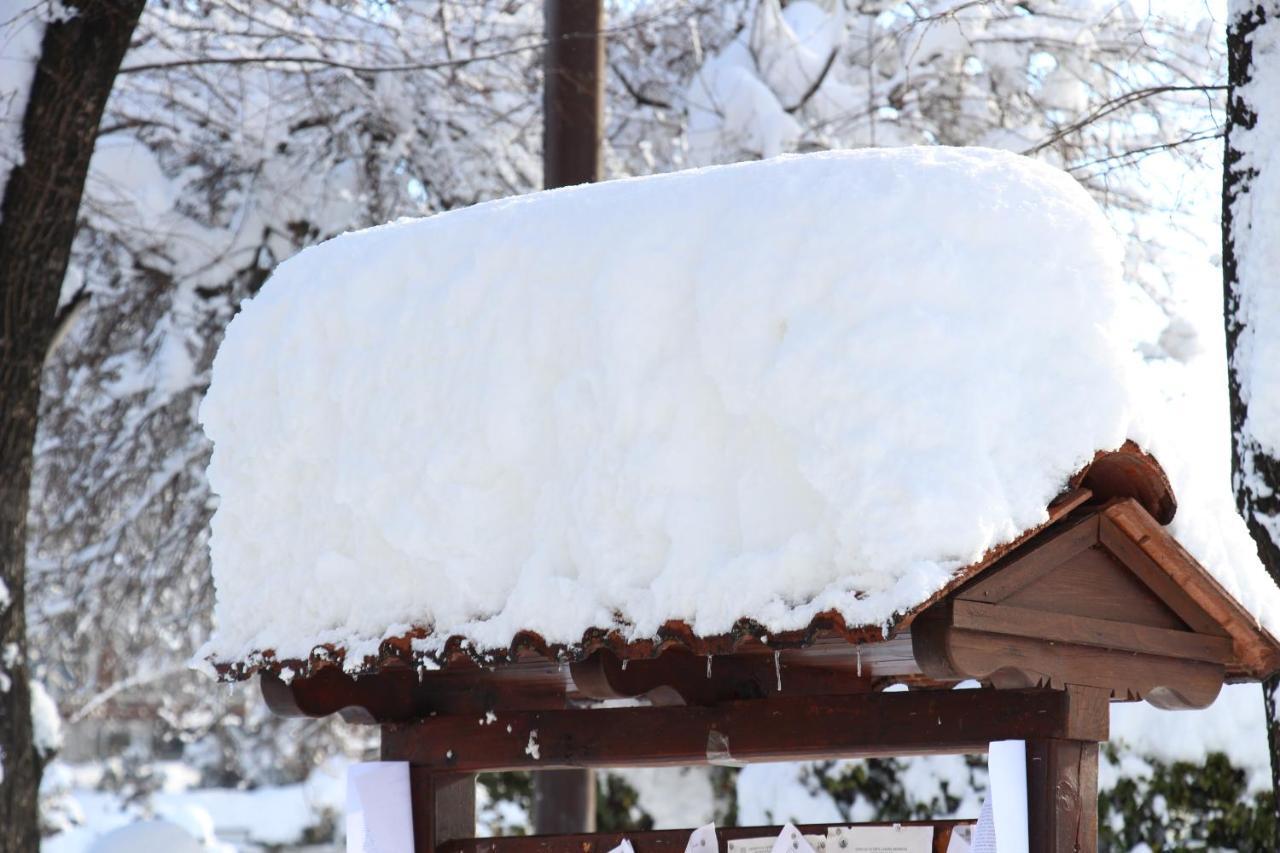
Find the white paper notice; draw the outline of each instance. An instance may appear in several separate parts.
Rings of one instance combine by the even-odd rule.
[[[978,822],[974,828],[971,853],[996,853],[996,846],[995,831],[992,814],[992,805],[990,795],[983,804]]]
[[[828,853],[932,853],[933,828],[929,826],[897,826],[867,827],[834,827],[828,830]]]
[[[742,839],[730,839],[727,843],[727,853],[771,853],[776,839],[772,837],[757,837]]]
[[[718,853],[718,842],[715,824],[710,823],[694,830],[687,843],[685,853]]]
[[[779,837],[762,837],[728,840],[728,853],[773,853],[775,847],[795,829],[791,824],[787,824],[782,833]],[[813,853],[825,853],[826,847],[826,838],[822,836],[801,834],[800,838],[806,843]],[[802,845],[799,850],[805,851]]]
[[[619,845],[608,852],[610,853],[635,853],[634,849],[630,841],[624,838]]]
[[[774,841],[769,853],[815,853],[814,849],[805,836],[792,824],[788,822],[784,826],[782,831]]]
[[[408,762],[367,762],[351,765],[348,770],[347,781],[346,823],[347,853],[413,853],[414,845]]]
[[[1027,853],[1029,848],[1028,829],[1027,778],[1025,741],[993,741],[989,747],[988,759],[990,786],[990,794],[996,843],[1000,853]]]

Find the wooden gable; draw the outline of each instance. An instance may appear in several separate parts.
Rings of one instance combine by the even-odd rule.
[[[914,655],[924,675],[941,680],[974,678],[1002,687],[1081,685],[1107,689],[1115,699],[1144,699],[1162,708],[1196,708],[1210,705],[1227,676],[1248,676],[1271,671],[1277,666],[1276,646],[1137,501],[1127,497],[1087,510],[989,567],[916,618],[911,628]]]

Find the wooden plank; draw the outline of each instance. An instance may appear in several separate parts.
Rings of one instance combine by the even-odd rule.
[[[1128,514],[1131,508],[1146,513],[1134,501],[1124,501],[1104,511],[1100,527],[1100,541],[1158,596],[1194,630],[1200,633],[1227,637],[1227,632],[1215,618],[1207,613],[1169,573],[1141,546],[1150,539],[1151,531],[1133,523],[1138,520]]]
[[[1225,664],[1232,659],[1232,642],[1226,638],[1074,615],[1035,610],[1007,605],[995,605],[966,601],[955,601],[952,608],[953,624],[956,628],[984,631],[989,633],[1028,636],[1050,641],[1071,643]]]
[[[1031,853],[1096,853],[1098,848],[1097,829],[1097,805],[1098,743],[1056,739],[1033,739],[1026,742],[1029,840]]]
[[[1109,507],[1106,514],[1117,528],[1163,569],[1166,574],[1235,641],[1236,659],[1227,670],[1232,677],[1264,678],[1280,669],[1280,641],[1270,632],[1259,625],[1256,619],[1165,530],[1157,524],[1139,504],[1125,500]]]
[[[414,853],[433,853],[442,842],[469,836],[475,832],[475,775],[467,773],[439,773],[426,768],[411,766],[409,770],[411,806],[414,826]]]
[[[990,740],[1060,737],[1106,740],[1108,719],[1073,716],[1070,698],[1062,691],[1030,690],[928,690],[829,697],[781,698],[728,703],[712,707],[637,707],[501,713],[493,723],[470,716],[440,716],[411,723],[383,725],[383,756],[421,766],[457,772],[578,767],[677,766],[921,754],[984,753]]]
[[[437,846],[443,842],[473,835],[475,827],[475,774],[459,772],[435,772],[428,768],[410,766],[410,793],[414,827],[415,853],[433,853]],[[380,755],[382,761],[396,760],[394,756],[388,754],[384,742]]]
[[[592,834],[541,836],[515,836],[488,838],[469,838],[446,842],[438,847],[438,853],[606,853],[621,843],[624,838],[630,841],[637,853],[683,853],[692,829],[675,829]],[[707,853],[727,853],[727,841],[756,838],[776,838],[782,831],[782,826],[717,828],[718,851],[707,850]],[[965,820],[905,821],[896,822],[904,826],[931,826],[935,829],[933,847],[934,853],[945,853],[954,827],[974,823],[977,817]],[[840,826],[893,826],[893,821],[849,824],[802,824],[797,827],[805,834],[825,835],[828,828]]]
[[[1119,560],[1099,544],[1073,555],[1047,575],[1004,599],[1000,604],[1124,622],[1175,630],[1187,630],[1187,624]]]
[[[1023,588],[1041,579],[1079,552],[1098,542],[1098,517],[1094,512],[1054,533],[1043,542],[1033,544],[1026,550],[1021,549],[1004,563],[987,570],[976,581],[957,592],[955,599],[999,603]]]

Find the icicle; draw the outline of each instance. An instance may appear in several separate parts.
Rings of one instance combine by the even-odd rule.
[[[706,677],[711,679],[712,673],[712,655],[708,654],[706,657]]]
[[[862,674],[861,645],[856,645],[857,663],[857,676],[861,678]]]
[[[780,693],[782,689],[782,684],[780,664],[780,651],[774,650],[774,657],[775,669],[776,677],[777,689]]]

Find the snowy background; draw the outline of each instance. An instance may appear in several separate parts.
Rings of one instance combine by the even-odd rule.
[[[370,733],[336,724],[274,720],[248,686],[215,685],[187,664],[210,634],[212,601],[207,532],[213,502],[205,476],[210,448],[196,421],[214,353],[229,319],[276,265],[305,247],[349,230],[529,192],[539,187],[541,9],[537,3],[273,4],[228,0],[197,16],[190,7],[148,7],[103,120],[63,303],[78,306],[46,369],[31,518],[30,581],[33,668],[50,698],[39,713],[45,746],[62,750],[44,779],[49,850],[86,850],[120,825],[162,817],[183,827],[205,849],[333,849],[344,762],[371,753]],[[1226,483],[1228,459],[1217,225],[1223,68],[1221,5],[1094,2],[903,4],[751,0],[683,3],[652,1],[611,4],[606,166],[613,177],[766,157],[781,152],[914,144],[984,145],[1027,154],[1068,170],[1102,205],[1125,245],[1126,314],[1133,341],[1182,426],[1187,482]],[[980,762],[950,759],[754,767],[739,773],[635,771],[604,782],[615,814],[661,826],[697,825],[709,816],[746,822],[928,812],[974,814],[984,775]],[[1103,784],[1151,834],[1137,839],[1112,826],[1118,850],[1194,836],[1196,823],[1254,820],[1245,810],[1268,783],[1260,690],[1229,687],[1209,712],[1169,714],[1127,705],[1113,711],[1114,749],[1104,761]],[[40,6],[22,2],[0,26],[0,139],[10,139]],[[482,821],[491,830],[516,830],[527,823],[520,780],[487,780]],[[1189,772],[1225,781],[1210,802],[1190,803],[1170,781]],[[287,55],[291,62],[233,61]]]

